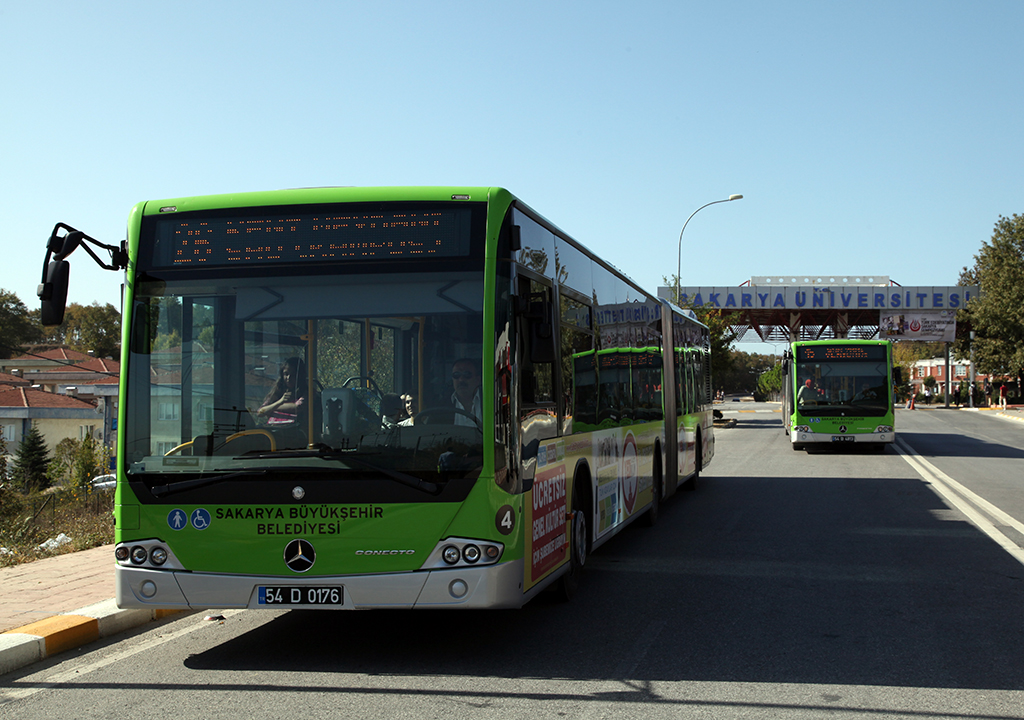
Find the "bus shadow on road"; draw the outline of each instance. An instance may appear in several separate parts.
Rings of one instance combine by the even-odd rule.
[[[975,457],[1013,459],[1024,459],[1024,450],[1000,443],[991,442],[972,436],[961,434],[901,432],[897,429],[897,437],[916,452],[927,457]]]
[[[183,660],[193,670],[246,670],[254,672],[253,686],[276,683],[275,673],[311,672],[387,676],[395,692],[420,692],[422,677],[493,679],[551,679],[622,681],[623,685],[664,681],[846,684],[851,685],[1024,690],[1024,666],[1018,661],[1024,630],[1019,609],[1022,567],[948,507],[918,479],[844,477],[774,478],[704,477],[698,490],[669,499],[655,528],[630,528],[593,554],[578,595],[568,604],[543,597],[516,611],[289,612],[272,618],[245,634]]]

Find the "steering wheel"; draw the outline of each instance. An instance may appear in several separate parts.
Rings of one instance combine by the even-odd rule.
[[[432,413],[439,416],[445,414],[462,415],[471,419],[474,423],[477,430],[482,432],[482,423],[476,416],[464,410],[449,406],[434,406],[420,411],[415,415],[414,424],[442,424],[437,422],[432,423],[427,419]],[[454,416],[451,423],[454,424]]]

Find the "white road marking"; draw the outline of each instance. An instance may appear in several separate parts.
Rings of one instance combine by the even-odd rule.
[[[987,535],[1019,562],[1024,565],[1024,550],[996,528],[982,512],[1000,524],[1011,527],[1024,535],[1024,525],[1003,511],[944,473],[919,455],[898,437],[894,448],[914,470],[930,483],[935,492],[967,517],[976,527]]]
[[[203,620],[201,616],[194,616],[198,621],[170,633],[158,634],[131,648],[114,652],[98,660],[57,673],[42,682],[33,683],[29,686],[10,689],[0,693],[0,704],[25,698],[47,689],[71,682],[93,672],[192,633],[216,625],[212,622]],[[245,611],[243,610],[228,610],[219,612],[226,618]]]

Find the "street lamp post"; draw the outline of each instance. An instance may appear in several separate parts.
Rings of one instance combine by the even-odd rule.
[[[688,217],[681,230],[678,244],[676,294],[675,299],[676,303],[680,305],[680,286],[681,264],[681,245],[683,234],[688,223],[699,211],[711,205],[742,199],[744,195],[738,194],[732,194],[726,199],[713,201],[699,207]]]
[[[970,338],[970,365],[969,388],[969,407],[973,409],[974,407],[975,381],[974,350],[975,331],[971,330],[969,334]]]

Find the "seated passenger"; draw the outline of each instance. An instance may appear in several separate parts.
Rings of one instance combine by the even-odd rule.
[[[404,404],[404,418],[399,422],[399,426],[409,426],[413,425],[417,411],[417,399],[411,394],[407,393],[400,396],[400,397]]]
[[[800,406],[810,404],[816,404],[819,395],[813,385],[813,379],[807,379],[802,387],[801,386],[797,395],[797,405]]]
[[[393,429],[399,426],[404,419],[404,411],[402,399],[397,394],[391,393],[387,393],[382,396],[381,401],[381,430],[386,431]]]
[[[281,364],[280,376],[265,398],[257,412],[258,419],[265,418],[268,427],[283,427],[295,425],[304,406],[307,384],[304,362],[299,357],[290,357]]]

